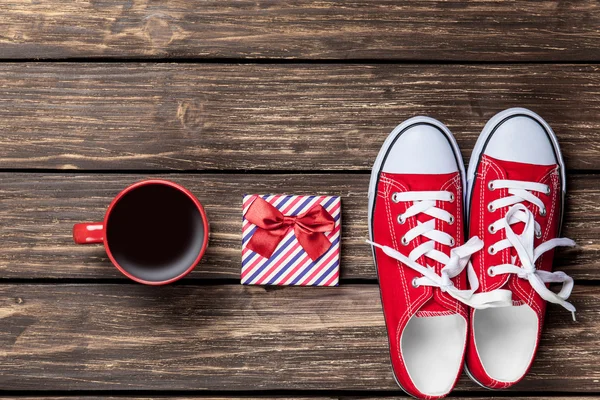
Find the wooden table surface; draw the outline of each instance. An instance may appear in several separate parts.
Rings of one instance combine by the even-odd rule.
[[[265,0],[150,1],[146,0],[9,0],[0,4],[0,396],[21,398],[192,397],[380,398],[403,396],[392,376],[375,271],[367,244],[367,190],[370,168],[385,137],[402,120],[421,113],[445,121],[459,142],[466,162],[484,122],[497,112],[516,105],[538,111],[556,130],[568,168],[568,191],[564,235],[578,241],[577,249],[559,251],[554,263],[577,280],[572,299],[578,310],[577,323],[562,308],[551,305],[538,357],[527,379],[507,392],[487,392],[463,377],[453,395],[477,399],[494,395],[515,398],[593,398],[600,395],[600,7],[598,0],[564,1],[536,0],[519,1]],[[149,177],[164,177],[189,187],[205,206],[212,227],[208,252],[194,272],[175,285],[150,288],[130,282],[111,266],[101,246],[75,246],[70,236],[73,223],[101,219],[111,198],[130,183]],[[239,285],[242,193],[338,194],[344,199],[341,280],[338,288],[248,287]]]

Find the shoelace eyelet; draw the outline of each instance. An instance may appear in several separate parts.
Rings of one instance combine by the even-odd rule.
[[[494,185],[494,181],[490,181],[488,184],[488,188],[490,191],[494,191],[495,189]]]
[[[540,216],[545,217],[547,213],[546,208],[544,208],[540,210],[539,213]]]
[[[448,201],[453,202],[454,202],[455,198],[454,194],[452,193],[450,193],[450,200]]]
[[[546,195],[550,195],[551,191],[551,190],[550,186],[547,186],[547,188],[545,192]]]
[[[399,202],[398,195],[398,193],[396,192],[394,193],[393,193],[391,197],[392,201],[392,202],[397,203]]]
[[[497,232],[494,228],[492,224],[491,223],[488,227],[488,232],[492,234],[495,234]]]
[[[419,286],[417,282],[417,278],[415,278],[417,277],[413,278],[412,282],[412,286],[415,288],[418,288]]]
[[[542,236],[542,232],[540,231],[538,232],[537,230],[535,233],[535,237],[538,239],[540,239]]]
[[[490,212],[494,212],[496,210],[493,206],[491,202],[490,202],[487,207],[488,211]]]
[[[455,220],[456,219],[452,216],[450,216],[450,218],[448,222],[450,225],[454,224]]]
[[[451,238],[450,243],[450,247],[454,247],[455,243],[455,239],[453,238]]]
[[[495,271],[494,273],[493,267],[489,267],[487,270],[487,272],[488,276],[493,277],[495,276]]]
[[[488,253],[491,255],[495,255],[496,253],[496,251],[494,247],[493,246],[489,246],[488,249]]]
[[[400,213],[397,217],[397,222],[400,224],[404,224],[406,220],[404,218],[403,219],[401,214]]]
[[[407,239],[405,238],[407,237],[402,237],[401,242],[404,246],[407,246],[409,243]]]

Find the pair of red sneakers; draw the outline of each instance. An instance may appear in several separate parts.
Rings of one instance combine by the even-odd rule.
[[[575,308],[566,301],[573,287],[573,280],[562,272],[552,272],[553,249],[557,246],[575,246],[570,239],[558,238],[564,206],[565,170],[557,140],[551,128],[541,117],[527,109],[513,108],[497,114],[485,126],[474,148],[466,175],[459,149],[451,132],[439,121],[426,117],[411,118],[394,129],[385,142],[374,165],[369,188],[369,218],[370,240],[377,269],[394,375],[401,388],[412,396],[431,399],[445,396],[452,390],[464,365],[468,375],[479,384],[490,389],[506,388],[520,381],[531,366],[539,342],[547,301],[559,304],[574,313]],[[559,293],[550,292],[547,285],[550,281],[564,284]],[[464,242],[465,227],[469,240]]]

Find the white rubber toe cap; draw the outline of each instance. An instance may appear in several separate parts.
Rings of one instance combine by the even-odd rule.
[[[517,114],[497,124],[483,153],[497,159],[523,163],[541,165],[549,165],[556,164],[557,160],[549,134],[544,128],[542,123],[538,122],[534,116]],[[541,117],[534,114],[536,116],[541,120]]]
[[[402,131],[388,151],[382,171],[390,173],[419,174],[439,174],[456,172],[460,169],[448,135],[452,136],[448,129],[438,121],[428,118],[426,119],[432,122],[420,122],[410,126]]]

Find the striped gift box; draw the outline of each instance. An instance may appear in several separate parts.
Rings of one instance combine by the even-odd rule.
[[[279,244],[269,259],[247,248],[247,244],[256,230],[256,226],[246,220],[245,216],[248,209],[257,195],[245,195],[243,199],[242,252],[242,262],[241,283],[247,285],[266,285],[325,286],[337,286],[339,281],[340,244],[341,232],[341,201],[339,196],[307,196],[285,195],[260,195],[263,199],[275,207],[285,215],[295,216],[307,211],[316,204],[321,204],[331,215],[335,221],[334,231],[324,233],[333,245],[320,257],[313,262],[300,245],[292,228]]]

